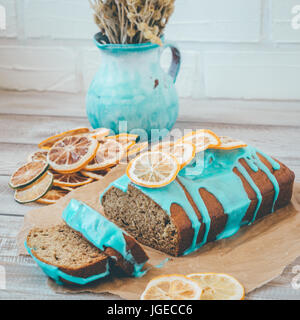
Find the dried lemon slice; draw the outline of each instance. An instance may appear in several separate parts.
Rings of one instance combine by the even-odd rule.
[[[124,141],[129,142],[127,141],[132,141],[136,142],[136,141],[139,136],[134,134],[122,133],[121,134],[105,137],[108,139],[112,139],[116,140],[120,142],[120,141]]]
[[[177,141],[176,143],[181,143],[188,142],[193,143],[196,147],[196,153],[198,153],[207,149],[219,146],[221,142],[219,138],[215,133],[210,130],[205,129],[201,129],[190,133],[186,135]]]
[[[25,164],[15,171],[12,175],[9,182],[9,186],[14,189],[24,188],[25,187],[31,184],[44,174],[47,169],[48,169],[49,165],[44,161],[32,161],[34,162],[29,162]]]
[[[174,156],[175,156],[179,163],[181,167],[182,168],[186,166],[195,157],[196,151],[196,147],[194,144],[187,142],[182,143],[164,142],[165,143],[160,143],[156,145],[152,148],[152,151],[159,151],[172,154]]]
[[[245,290],[241,283],[233,277],[229,275],[225,274],[213,273],[196,273],[186,276],[189,278],[197,282],[200,287],[202,288],[203,292],[200,300],[243,300],[245,295]]]
[[[50,189],[52,186],[53,180],[53,176],[50,172],[46,172],[45,174],[32,184],[25,188],[16,190],[15,193],[14,197],[16,201],[23,204],[33,202],[39,199],[45,195]]]
[[[81,170],[80,172],[83,176],[91,178],[95,180],[99,180],[103,179],[103,178],[111,169],[112,168],[107,168],[107,169],[96,171],[91,171]]]
[[[127,150],[136,144],[136,141],[139,136],[137,135],[125,133],[121,133],[121,134],[113,136],[109,136],[105,138],[107,139],[111,139],[115,140],[120,143],[121,143],[125,150]]]
[[[99,147],[94,157],[93,158],[84,168],[85,171],[97,171],[105,169],[113,166],[119,163],[122,158],[124,157],[125,153],[125,151],[122,145],[118,142],[112,139],[108,139],[100,143]]]
[[[47,162],[47,158],[48,152],[47,150],[41,150],[37,151],[29,155],[27,160],[29,161],[27,162],[38,161],[43,161]]]
[[[89,163],[94,157],[96,153],[98,146],[98,141],[95,139],[83,136],[70,136],[63,139],[54,144],[54,145],[49,151],[47,159],[51,167],[56,171],[62,173],[71,173],[79,171]]]
[[[53,204],[57,202],[60,199],[69,193],[69,191],[58,188],[53,188],[47,192],[44,196],[37,200],[38,203],[45,204]]]
[[[128,166],[126,172],[130,180],[136,184],[142,186],[150,188],[159,188],[167,185],[173,181],[176,177],[180,169],[180,165],[176,158],[173,155],[161,152],[147,152],[143,153],[131,161]]]
[[[214,147],[214,149],[230,150],[235,149],[246,147],[247,147],[247,144],[244,142],[238,139],[236,139],[226,136],[219,136],[221,143],[219,146]]]
[[[69,187],[74,188],[91,183],[94,179],[90,177],[83,176],[80,172],[77,172],[69,174],[64,174],[56,172],[53,172],[54,178],[53,186],[65,187]]]
[[[100,129],[93,130],[90,135],[93,138],[97,139],[99,141],[108,136],[110,132],[110,129],[104,128],[98,128]]]
[[[141,152],[147,149],[149,145],[148,142],[140,142],[142,143],[135,144],[132,146],[128,148],[127,152],[127,156],[130,157],[136,155]]]
[[[202,294],[202,290],[197,283],[197,282],[182,275],[165,275],[152,279],[148,284],[145,290],[141,296],[141,300],[199,300]]]
[[[89,133],[89,129],[87,128],[79,128],[75,129],[72,129],[50,137],[39,143],[38,146],[41,149],[49,149],[58,141],[68,136],[73,136],[73,135]]]

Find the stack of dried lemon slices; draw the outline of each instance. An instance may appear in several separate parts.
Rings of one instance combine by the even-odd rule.
[[[194,159],[196,154],[204,151],[210,149],[231,150],[245,147],[248,145],[242,141],[224,136],[218,136],[210,130],[204,129],[194,131],[186,135],[174,142],[162,142],[153,146],[149,152],[144,152],[131,161],[127,168],[127,175],[134,184],[149,188],[160,188],[166,186],[175,180],[180,170],[190,163]]]
[[[9,184],[11,188],[15,189],[15,200],[20,203],[24,203],[37,202],[45,204],[50,204],[54,203],[69,192],[76,188],[101,179],[115,166],[120,163],[125,163],[130,159],[148,148],[148,142],[136,143],[138,136],[129,134],[122,134],[109,137],[110,129],[103,128],[92,131],[87,128],[80,128],[67,131],[51,137],[38,144],[39,150],[30,155],[27,160],[28,162],[15,171],[11,177]]]

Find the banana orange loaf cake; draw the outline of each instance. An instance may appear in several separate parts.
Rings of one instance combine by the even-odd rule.
[[[175,180],[166,186],[159,188],[148,188],[140,186],[134,183],[125,175],[113,182],[101,196],[101,202],[103,206],[105,215],[111,220],[134,236],[137,240],[144,244],[174,256],[184,255],[193,252],[208,242],[226,238],[235,234],[242,226],[251,224],[261,218],[288,204],[292,196],[294,173],[283,164],[251,146],[228,151],[213,149],[206,150],[203,154],[203,160],[199,171],[199,165],[189,165],[181,170]]]

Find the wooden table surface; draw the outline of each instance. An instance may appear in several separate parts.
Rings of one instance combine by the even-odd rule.
[[[36,265],[30,257],[18,256],[15,238],[22,224],[24,215],[28,210],[37,205],[18,205],[13,198],[13,192],[8,186],[9,175],[20,165],[25,162],[28,154],[36,150],[38,142],[51,135],[64,130],[89,125],[85,114],[84,97],[64,94],[19,93],[9,92],[0,92],[0,219],[0,272],[5,270],[6,276],[6,290],[0,289],[0,299],[118,299],[114,296],[85,294],[64,295],[54,293],[47,285],[46,277]],[[268,102],[208,101],[182,100],[179,119],[175,128],[209,128],[220,134],[238,137],[260,148],[279,159],[296,172],[296,180],[300,182],[300,104],[295,102]],[[300,264],[300,256],[294,263],[286,268],[282,275],[264,286],[247,295],[246,299],[300,299],[300,290],[293,289],[291,282],[296,275],[293,271],[293,266]]]

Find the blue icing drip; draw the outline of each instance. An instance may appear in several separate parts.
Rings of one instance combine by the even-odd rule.
[[[137,264],[130,251],[127,251],[126,246],[126,242],[123,235],[123,231],[99,213],[85,204],[72,198],[68,205],[63,212],[62,217],[69,226],[79,232],[89,241],[95,246],[103,251],[109,246],[119,252],[124,258],[126,260],[132,263],[134,267],[133,276],[139,277],[144,275],[145,271],[141,271],[145,263]]]
[[[248,209],[251,202],[248,197],[244,189],[242,182],[239,178],[233,171],[229,171],[228,173],[205,179],[202,184],[201,181],[197,181],[198,188],[203,188],[215,196],[216,198],[221,204],[224,210],[224,213],[228,215],[228,219],[224,231],[217,236],[217,240],[229,237],[236,233],[239,229],[243,218]],[[228,192],[228,188],[230,188],[230,192]],[[237,198],[237,194],[239,195]]]
[[[273,159],[273,158],[259,150],[258,153],[262,155],[266,160],[267,158],[267,161],[271,164],[272,168],[276,171],[280,169],[280,164]]]
[[[236,166],[239,171],[244,177],[250,185],[255,192],[257,197],[258,202],[253,217],[252,221],[248,222],[250,223],[254,222],[256,218],[257,214],[262,202],[262,195],[259,189],[251,177],[248,173],[246,169],[239,163],[238,162]],[[247,223],[246,221],[245,224]]]
[[[192,246],[184,253],[186,254],[195,250],[201,246],[207,241],[207,237],[210,227],[210,218],[206,207],[199,193],[199,189],[203,188],[215,196],[224,209],[224,213],[228,215],[228,219],[225,229],[217,236],[217,240],[229,237],[236,233],[244,223],[242,221],[251,203],[245,190],[242,181],[232,170],[236,167],[249,183],[257,194],[258,202],[254,215],[254,219],[250,223],[254,221],[262,201],[262,197],[258,188],[245,169],[239,163],[239,159],[245,159],[250,168],[256,173],[259,169],[265,172],[272,183],[275,191],[273,209],[279,193],[279,186],[277,180],[267,167],[261,162],[256,153],[258,151],[250,146],[233,150],[206,150],[205,152],[198,154],[196,158],[179,173],[178,178],[192,197],[199,210],[202,215],[203,221],[206,225],[206,231],[203,242],[199,245],[195,245],[200,225],[196,214],[187,199],[183,191],[176,181],[165,187],[158,189],[153,189],[135,186],[151,198],[165,210],[170,215],[170,206],[174,202],[181,206],[187,213],[192,222],[195,232],[194,240]],[[112,183],[112,185],[127,193],[128,184],[132,183],[126,175]],[[280,165],[270,157],[260,152],[271,164],[274,170],[280,169]]]
[[[280,169],[280,165],[274,160],[271,157],[267,156],[261,152],[252,148],[252,156],[251,158],[247,158],[245,159],[247,163],[250,167],[255,166],[264,172],[267,176],[273,185],[274,189],[274,196],[272,208],[272,212],[274,212],[275,205],[279,195],[280,189],[277,179],[275,177],[268,168],[259,158],[256,154],[256,152],[260,153],[263,156],[269,161],[275,171]]]
[[[59,279],[61,278],[68,281],[81,285],[84,285],[107,276],[110,274],[109,266],[108,262],[106,266],[106,271],[100,274],[91,276],[87,278],[83,278],[72,276],[63,272],[57,267],[47,264],[39,260],[33,255],[32,250],[35,250],[33,249],[28,247],[26,240],[24,244],[24,245],[28,252],[34,260],[43,271],[46,275],[53,279],[57,284],[61,285],[64,283]]]
[[[196,249],[202,246],[207,241],[207,237],[210,227],[210,221],[211,223],[210,217],[204,202],[201,197],[199,192],[199,188],[196,183],[190,183],[190,180],[183,177],[178,177],[179,181],[181,182],[193,199],[193,200],[200,212],[202,216],[202,220],[206,227],[205,234],[202,243],[201,243],[197,245],[196,242],[192,245],[190,249],[189,249],[183,254],[188,254],[192,252]]]

